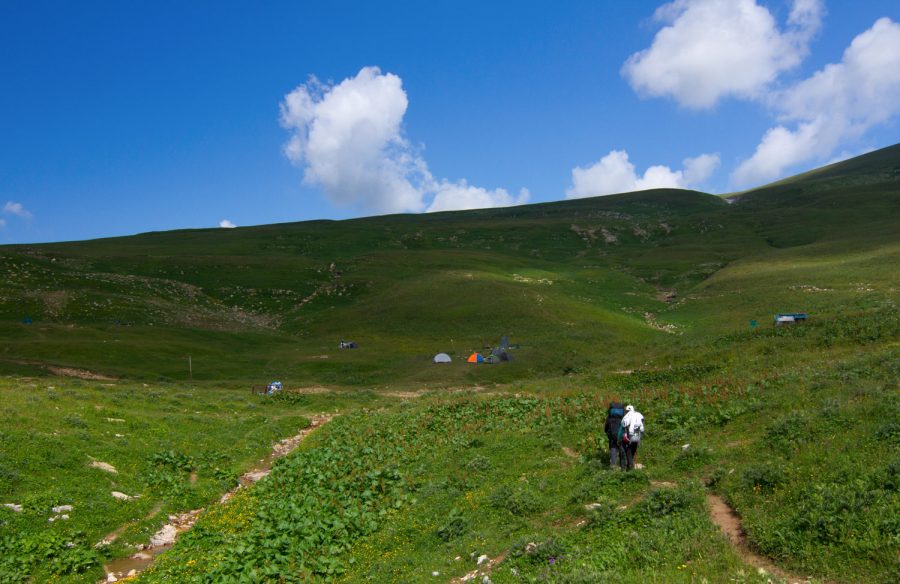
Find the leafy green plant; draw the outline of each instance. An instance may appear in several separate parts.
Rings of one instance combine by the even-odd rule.
[[[690,492],[681,488],[664,488],[651,491],[641,505],[648,515],[655,517],[660,517],[675,513],[687,508],[692,504],[693,498]]]
[[[448,542],[461,536],[468,529],[468,523],[458,509],[455,508],[451,510],[443,524],[436,530],[437,537],[443,541]]]
[[[496,509],[505,511],[514,516],[525,516],[538,512],[543,508],[543,504],[536,492],[530,487],[517,485],[513,486],[505,485],[501,485],[492,492],[488,500],[490,505]]]

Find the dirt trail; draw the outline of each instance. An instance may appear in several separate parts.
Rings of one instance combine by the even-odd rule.
[[[811,578],[803,577],[792,574],[778,567],[769,559],[756,553],[750,549],[740,518],[728,504],[719,496],[712,494],[707,494],[707,501],[711,519],[727,537],[732,546],[744,562],[756,568],[761,569],[783,580],[789,584],[807,584],[811,583]]]
[[[139,545],[137,553],[128,557],[114,560],[104,566],[107,576],[99,583],[114,582],[122,578],[133,576],[147,568],[158,555],[171,548],[180,534],[191,529],[204,510],[200,508],[177,515],[169,515],[169,522],[155,533],[148,544]],[[270,454],[252,469],[241,476],[237,486],[220,497],[218,504],[225,503],[241,489],[252,485],[269,474],[275,461],[293,451],[314,430],[330,421],[335,415],[322,413],[313,417],[309,426],[294,436],[282,440],[275,444]],[[128,525],[125,525],[111,533],[98,544],[108,544],[118,538]],[[158,513],[158,507],[152,514]]]
[[[475,569],[460,577],[451,580],[451,584],[462,584],[470,582],[477,583],[481,582],[485,576],[488,576],[494,568],[505,560],[510,550],[505,550],[496,557],[492,559],[485,556],[485,561]]]

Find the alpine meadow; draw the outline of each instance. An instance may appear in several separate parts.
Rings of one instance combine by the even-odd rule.
[[[897,582],[900,578],[900,315],[900,144],[746,192],[723,196],[669,189],[493,209],[150,233],[107,240],[0,246],[0,582],[560,582]],[[610,471],[603,422],[609,402],[633,403],[645,416],[647,430],[633,472]],[[508,361],[468,363],[471,353],[489,354],[508,336]],[[776,327],[775,315],[801,313],[806,319]],[[250,391],[275,379],[284,383],[281,392]],[[436,353],[448,353],[452,363],[433,363]]]

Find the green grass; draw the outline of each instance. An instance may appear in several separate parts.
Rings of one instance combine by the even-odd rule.
[[[92,582],[102,577],[101,562],[134,552],[172,513],[208,506],[196,526],[138,580],[184,582],[328,581],[445,582],[475,570],[478,555],[505,559],[490,569],[493,582],[591,582],[611,580],[683,582],[765,582],[770,578],[744,563],[707,517],[705,492],[722,495],[743,518],[750,546],[782,567],[818,581],[895,582],[900,577],[898,393],[898,222],[900,145],[740,195],[736,203],[692,191],[664,190],[502,209],[159,233],[95,241],[0,247],[0,503],[23,503],[22,514],[0,507],[0,581]],[[603,468],[602,410],[613,398],[636,402],[650,429],[638,455],[646,469],[625,476]],[[209,505],[280,438],[297,433],[311,414],[338,409],[343,413],[276,466],[269,477],[222,505]],[[275,379],[294,387],[327,386],[327,391],[278,400],[251,396],[249,386]],[[465,364],[467,354],[496,344],[505,333],[517,347],[509,364]],[[775,312],[809,312],[805,325],[775,328]],[[111,380],[83,381],[53,376],[61,367],[102,374]],[[53,505],[73,504],[69,520],[48,522]],[[92,545],[122,525],[122,536],[109,548]],[[436,352],[449,352],[455,362],[438,367],[430,362]],[[115,476],[89,466],[93,458],[116,466]],[[141,496],[125,503],[110,497],[113,490]],[[340,339],[357,340],[360,349],[340,351]]]
[[[289,404],[250,394],[249,389],[233,390],[216,387],[77,381],[50,378],[0,379],[0,429],[0,502],[23,505],[20,514],[0,506],[0,581],[19,581],[31,573],[37,582],[62,573],[87,571],[87,582],[100,576],[99,563],[104,557],[119,555],[130,549],[127,544],[146,542],[171,513],[204,507],[236,484],[238,476],[271,450],[273,443],[307,426],[309,413],[353,403],[333,394],[327,401],[311,394]],[[129,526],[111,547],[98,550],[91,546],[122,525]],[[68,520],[48,522],[54,506],[72,505]],[[112,465],[117,474],[90,466],[94,460]],[[119,502],[111,494],[115,490],[136,498]]]

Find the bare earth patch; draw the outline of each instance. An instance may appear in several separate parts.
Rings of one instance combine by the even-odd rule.
[[[508,551],[505,551],[495,558],[491,559],[484,556],[485,560],[478,565],[480,566],[461,577],[453,579],[451,582],[454,584],[460,584],[468,582],[481,582],[483,577],[489,575],[493,568],[503,562],[508,554]]]
[[[67,377],[73,377],[88,380],[101,380],[108,381],[115,380],[115,378],[96,373],[86,370],[74,368],[51,366],[47,366],[48,371],[55,375]]]
[[[790,573],[774,565],[771,560],[754,552],[750,547],[743,529],[740,518],[728,504],[719,496],[712,494],[707,494],[707,501],[711,520],[716,524],[728,539],[730,544],[744,562],[758,569],[772,574],[790,584],[809,584],[811,579],[798,576]]]
[[[309,386],[311,387],[294,388],[290,388],[285,391],[290,393],[305,394],[313,395],[314,394],[324,394],[333,392],[333,390],[326,387],[320,386]]]

